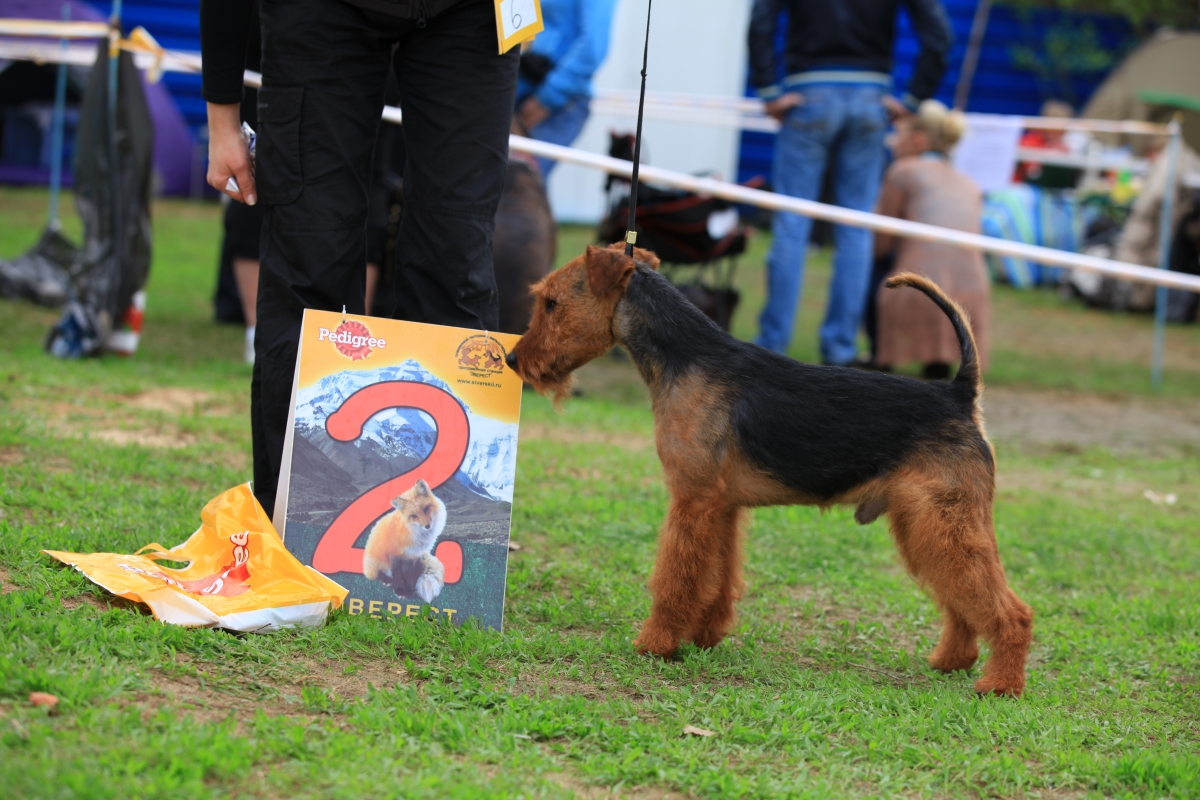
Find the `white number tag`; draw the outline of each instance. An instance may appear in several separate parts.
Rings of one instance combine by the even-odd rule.
[[[539,0],[495,0],[495,6],[499,52],[502,54],[524,41],[531,39],[544,29]]]

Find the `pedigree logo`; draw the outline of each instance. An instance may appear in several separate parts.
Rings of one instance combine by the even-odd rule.
[[[327,328],[320,327],[318,341],[330,341],[340,353],[354,361],[363,360],[375,349],[382,349],[386,347],[386,340],[372,336],[368,328],[360,322],[353,320],[345,321],[332,332]]]

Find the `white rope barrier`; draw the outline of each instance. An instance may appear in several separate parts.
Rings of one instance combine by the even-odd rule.
[[[98,39],[107,38],[109,31],[109,24],[101,22],[80,22],[44,20],[0,18],[0,35],[6,35],[36,38],[69,39]]]
[[[948,243],[993,254],[1020,258],[1046,265],[1082,270],[1121,279],[1200,293],[1200,277],[986,236],[796,198],[703,177],[694,176],[644,164],[639,168],[646,181],[772,210],[794,213],[822,220],[925,241]],[[509,140],[511,149],[560,161],[598,169],[625,178],[631,177],[632,162],[514,135]],[[399,122],[400,109],[385,108],[384,119]]]
[[[641,173],[649,182],[776,211],[787,212],[918,240],[947,243],[998,255],[1020,258],[1046,265],[1082,270],[1125,280],[1200,293],[1200,277],[1017,242],[828,205],[642,164]],[[509,147],[517,151],[600,170],[621,177],[630,178],[632,162],[513,135]],[[24,45],[22,49],[13,44],[0,42],[0,58],[12,58],[19,48],[25,58],[35,52],[41,57],[32,59],[50,64],[63,58],[58,47]],[[167,50],[161,60],[162,69],[170,71],[200,72],[200,55]],[[1113,123],[1127,133],[1162,133],[1167,126],[1153,126],[1148,123]],[[403,117],[400,108],[384,107],[382,119],[399,125]],[[681,108],[694,95],[662,95],[670,102]],[[246,70],[245,85],[261,87],[261,74]],[[148,54],[134,53],[138,66],[154,64],[155,58]],[[1040,120],[1050,124],[1086,122],[1053,118],[1021,118],[1025,121]],[[750,98],[740,98],[735,105],[738,111],[761,102]],[[67,48],[71,63],[84,54],[69,52],[85,48]],[[94,59],[94,50],[86,47],[88,64]]]
[[[737,124],[746,129],[778,132],[780,123],[766,114],[764,101],[754,98],[678,93],[646,92],[646,114],[653,113],[661,118],[677,118],[683,121],[706,122],[710,124]],[[1007,119],[1016,119],[1022,128],[1116,134],[1151,135],[1168,136],[1169,130],[1166,124],[1127,120],[1121,121],[1090,119],[1003,115]],[[593,112],[628,115],[637,113],[638,92],[624,90],[596,90],[592,99]],[[968,120],[992,118],[998,115],[966,113]]]

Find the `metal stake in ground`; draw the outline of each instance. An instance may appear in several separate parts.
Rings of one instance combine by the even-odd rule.
[[[67,77],[68,68],[65,57],[69,42],[65,38],[61,40],[60,51],[64,56],[58,67],[52,125],[51,165],[49,213],[48,229],[58,231],[61,226],[59,215],[63,153],[63,147]],[[71,14],[71,6],[65,2],[62,7],[62,15],[64,22],[69,22]]]
[[[646,88],[648,56],[648,44],[650,32],[650,16],[652,0],[648,0],[647,7],[647,21],[641,77],[641,82],[631,179],[631,187],[625,249],[626,255],[632,257],[637,236],[636,229],[636,213],[639,179],[640,154],[642,139],[643,118]]]
[[[1176,175],[1181,133],[1181,114],[1177,111],[1170,125],[1170,136],[1167,153],[1166,177],[1161,210],[1159,233],[1159,269],[1170,272],[1170,258],[1173,229],[1173,208],[1176,190]],[[1167,317],[1168,289],[1160,284],[1156,291],[1155,320],[1152,373],[1152,385],[1155,390],[1161,390],[1163,375],[1163,364],[1165,345],[1165,332]]]

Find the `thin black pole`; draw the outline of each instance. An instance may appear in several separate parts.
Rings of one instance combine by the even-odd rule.
[[[647,1],[647,21],[645,42],[641,75],[641,84],[631,180],[631,188],[625,250],[626,255],[632,257],[636,240],[636,213],[639,179],[640,154],[642,141],[642,127],[647,75],[648,53],[648,47],[650,31],[650,15],[652,0]]]

